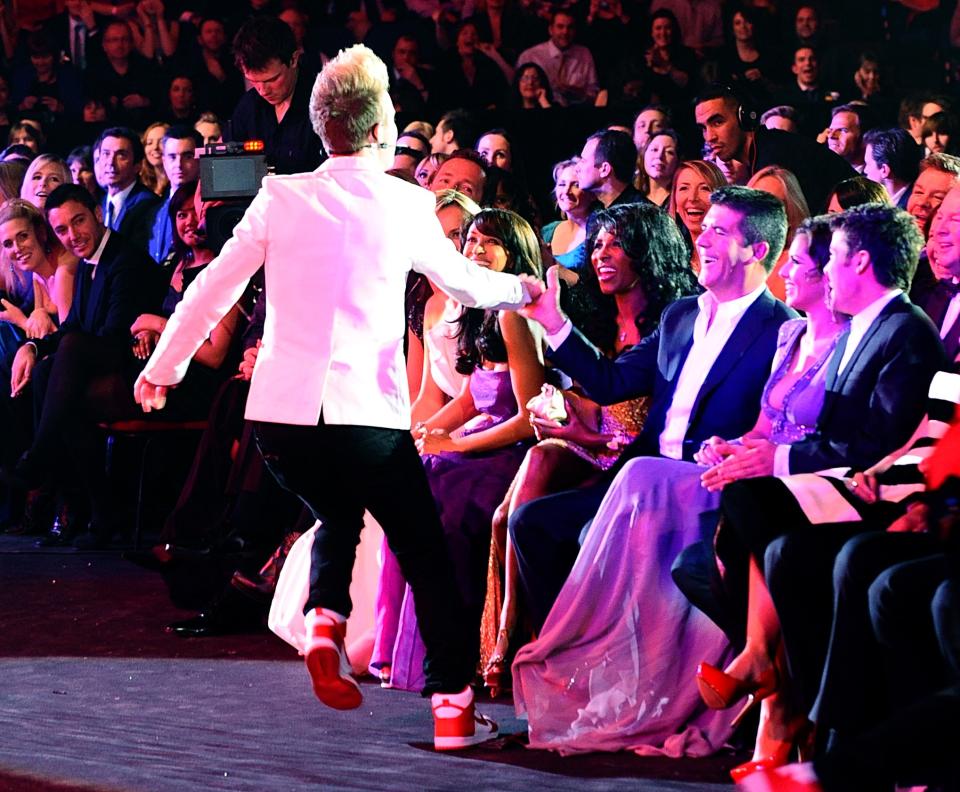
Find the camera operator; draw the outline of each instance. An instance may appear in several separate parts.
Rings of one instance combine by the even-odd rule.
[[[231,119],[228,139],[238,141],[258,139],[264,142],[267,161],[277,174],[288,174],[315,170],[324,157],[319,139],[313,131],[308,116],[309,97],[316,75],[301,69],[301,52],[289,26],[275,17],[257,16],[247,21],[238,31],[232,43],[236,62],[250,88],[239,101]]]

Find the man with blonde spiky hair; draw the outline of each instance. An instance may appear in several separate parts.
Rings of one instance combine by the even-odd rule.
[[[424,694],[432,694],[437,749],[459,749],[496,735],[496,725],[475,712],[471,687],[480,639],[466,625],[434,501],[410,432],[410,406],[402,347],[405,331],[404,292],[408,271],[416,269],[464,304],[487,308],[516,308],[528,300],[523,283],[514,276],[483,269],[463,258],[448,242],[435,215],[433,193],[385,174],[392,162],[397,135],[385,64],[368,48],[357,44],[328,62],[314,84],[310,104],[311,123],[331,157],[312,173],[269,176],[222,251],[187,290],[134,389],[145,411],[163,407],[167,389],[181,381],[194,351],[243,292],[251,275],[264,263],[267,301],[265,330],[248,397],[246,418],[256,422],[259,445],[268,465],[279,481],[307,503],[320,523],[313,543],[310,588],[305,608],[307,635],[303,650],[316,696],[339,710],[358,707],[363,699],[343,650],[346,617],[351,611],[349,584],[365,508],[379,521],[414,595],[420,631],[426,647]]]

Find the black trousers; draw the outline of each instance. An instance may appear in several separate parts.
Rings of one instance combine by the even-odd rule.
[[[320,607],[348,616],[352,609],[349,586],[365,510],[369,510],[383,529],[404,576],[413,590],[419,627],[426,648],[424,695],[439,692],[458,692],[472,681],[479,649],[479,634],[464,624],[462,598],[458,592],[436,508],[421,461],[409,431],[359,426],[326,424],[313,427],[258,422],[257,437],[266,464],[281,484],[302,499],[321,523],[313,544],[310,591],[304,612]]]

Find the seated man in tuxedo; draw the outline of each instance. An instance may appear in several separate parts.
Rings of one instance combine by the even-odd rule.
[[[104,224],[107,228],[117,231],[131,244],[142,250],[147,251],[155,217],[161,199],[140,181],[138,175],[144,155],[143,146],[137,133],[127,127],[111,127],[104,130],[95,143],[93,149],[98,175],[106,192],[102,209]]]
[[[905,212],[885,204],[867,204],[833,216],[829,261],[825,268],[828,306],[851,317],[849,328],[842,333],[827,368],[825,401],[813,432],[798,442],[766,449],[766,470],[753,469],[759,477],[735,481],[724,488],[721,509],[727,528],[717,539],[717,552],[725,571],[722,590],[731,598],[719,608],[743,611],[748,554],[755,558],[765,575],[780,622],[788,663],[801,711],[809,711],[819,688],[829,634],[833,600],[832,571],[838,550],[854,534],[876,526],[875,522],[845,522],[835,509],[810,518],[812,498],[797,494],[798,480],[793,475],[841,467],[864,471],[905,444],[923,418],[931,379],[944,363],[943,347],[932,323],[906,296],[923,240],[913,218]],[[692,546],[674,564],[674,579],[692,602],[712,616],[719,604],[689,586]]]
[[[13,469],[13,481],[32,489],[44,481],[69,452],[88,461],[90,421],[87,417],[88,389],[97,376],[122,370],[132,359],[130,329],[139,314],[157,311],[163,296],[162,272],[147,255],[103,225],[101,210],[85,187],[63,184],[48,196],[45,211],[52,228],[63,245],[81,260],[71,310],[58,331],[37,341],[27,341],[17,352],[12,365],[9,395],[17,398],[33,379],[34,413],[39,416],[33,443]],[[136,408],[127,390],[119,394],[98,394],[115,400],[128,415]],[[81,466],[85,476],[95,476],[103,465],[87,462]]]
[[[652,405],[642,432],[621,456],[621,463],[634,456],[661,456],[691,461],[701,442],[712,436],[737,437],[752,428],[759,412],[761,391],[768,377],[780,325],[796,314],[771,296],[765,285],[768,274],[783,248],[787,221],[782,203],[768,194],[742,187],[724,187],[714,192],[698,244],[703,265],[698,277],[706,292],[698,298],[682,298],[665,310],[659,329],[613,361],[608,359],[575,330],[559,308],[556,270],[550,270],[550,288],[523,312],[546,327],[551,361],[583,386],[589,396],[603,405],[652,394]],[[523,505],[512,515],[509,527],[519,564],[520,578],[535,630],[539,631],[577,555],[581,530],[597,511],[612,478],[612,474],[594,486],[540,498]]]

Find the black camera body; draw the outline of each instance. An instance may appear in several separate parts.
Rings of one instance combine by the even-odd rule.
[[[204,222],[208,247],[218,252],[232,234],[234,228],[260,188],[264,177],[270,172],[262,148],[262,143],[252,142],[229,142],[205,145],[200,157],[200,177],[199,182],[201,198],[204,202],[217,202],[206,209]]]

